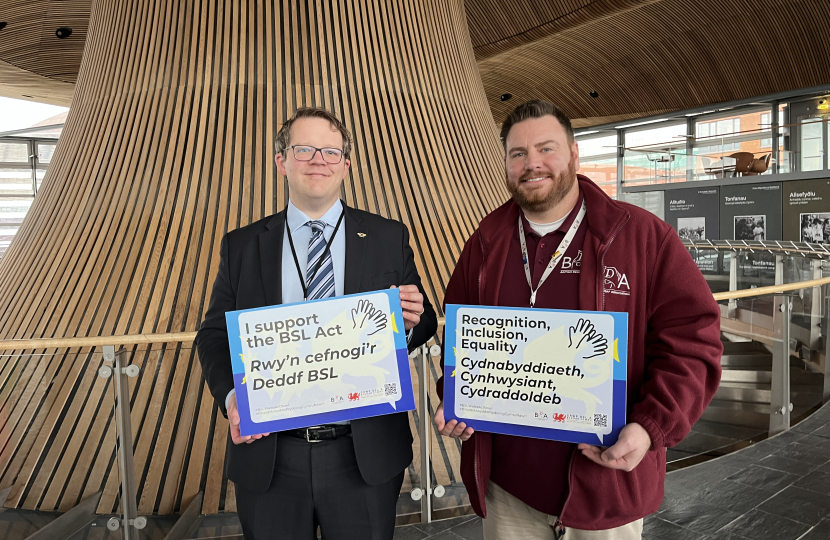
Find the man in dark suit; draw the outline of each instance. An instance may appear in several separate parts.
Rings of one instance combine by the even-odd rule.
[[[406,468],[412,460],[412,439],[407,412],[397,413],[312,428],[241,437],[233,381],[225,312],[398,287],[410,351],[426,342],[437,330],[436,314],[425,296],[414,262],[407,229],[402,223],[347,207],[339,199],[342,181],[348,175],[351,138],[347,129],[335,116],[321,109],[300,109],[284,125],[276,138],[276,165],[288,181],[290,203],[284,211],[229,233],[222,239],[219,266],[208,309],[195,340],[207,385],[229,419],[232,443],[228,450],[228,477],[235,482],[238,513],[246,540],[315,538],[318,524],[325,539],[392,539],[396,504]]]

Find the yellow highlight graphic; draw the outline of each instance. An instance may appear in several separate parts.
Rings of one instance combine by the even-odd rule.
[[[399,333],[396,322],[395,314],[393,311],[390,315],[391,323],[392,328],[394,333]]]
[[[613,347],[613,357],[615,361],[620,362],[618,350],[618,338],[614,340]]]

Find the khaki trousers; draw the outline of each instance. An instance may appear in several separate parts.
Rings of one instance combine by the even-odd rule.
[[[485,499],[487,514],[487,518],[483,520],[484,540],[507,540],[511,539],[534,540],[641,540],[643,527],[643,518],[616,528],[596,531],[567,528],[565,534],[561,539],[556,539],[553,527],[559,518],[541,512],[534,509],[490,481]]]

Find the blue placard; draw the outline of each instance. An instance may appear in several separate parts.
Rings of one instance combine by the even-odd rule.
[[[446,308],[446,327],[444,357],[444,414],[447,421],[455,419],[481,431],[569,442],[608,446],[614,444],[626,422],[627,337],[628,313],[533,309],[448,304]]]
[[[415,408],[405,333],[398,288],[305,302],[230,312],[226,317],[242,436],[280,431],[411,410]]]

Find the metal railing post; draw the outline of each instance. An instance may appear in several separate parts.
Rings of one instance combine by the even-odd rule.
[[[790,397],[790,328],[792,303],[789,296],[778,295],[774,297],[773,326],[775,341],[773,356],[769,431],[770,435],[789,430],[791,417],[792,405]]]
[[[775,255],[775,278],[774,285],[783,285],[784,281],[784,259],[782,255]]]
[[[421,382],[419,398],[422,412],[420,429],[421,433],[421,488],[423,494],[421,500],[421,522],[428,523],[432,521],[432,493],[430,463],[431,431],[431,416],[429,406],[429,380],[428,349],[425,344],[420,350],[421,361],[419,366]]]
[[[813,362],[814,355],[817,354],[820,346],[822,306],[823,303],[821,286],[812,286],[810,318],[810,333],[809,340],[810,358],[806,359]],[[821,260],[815,259],[810,261],[811,263],[812,274],[811,279],[819,279],[822,277]]]
[[[737,274],[740,255],[737,251],[731,251],[730,256],[729,292],[737,290]],[[728,300],[727,313],[728,318],[735,319],[737,312],[737,300],[735,299]]]
[[[103,366],[99,369],[99,376],[106,378],[113,376],[116,388],[116,417],[118,432],[118,456],[121,484],[121,497],[123,512],[123,519],[111,518],[107,524],[108,529],[114,531],[122,527],[124,531],[123,540],[135,540],[139,538],[138,531],[146,526],[146,518],[137,516],[136,490],[133,455],[133,438],[131,426],[129,387],[129,377],[136,377],[140,371],[137,365],[126,365],[126,351],[121,350],[115,353],[113,345],[103,346],[104,362],[113,362],[113,367]]]
[[[824,373],[824,379],[822,397],[827,398],[830,394],[830,304],[830,298],[824,294],[826,285],[821,288],[822,292],[822,301],[824,308],[823,322],[824,358],[822,366]]]

